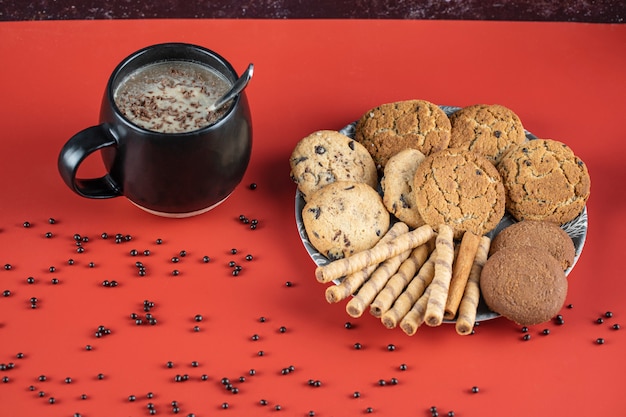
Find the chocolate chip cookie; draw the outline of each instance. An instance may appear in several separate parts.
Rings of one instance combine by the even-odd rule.
[[[454,237],[458,239],[467,231],[481,236],[497,226],[504,214],[505,202],[504,188],[497,170],[487,159],[476,153],[466,150],[449,148],[428,156],[417,168],[414,179],[414,190],[416,190],[416,204],[419,212],[425,222],[435,228],[442,224],[450,225],[454,230]]]
[[[388,211],[401,221],[405,223],[412,228],[416,228],[424,224],[416,205],[413,184],[413,179],[418,166],[425,158],[424,154],[415,149],[406,149],[396,154],[389,159],[384,169],[384,174],[381,180],[381,188],[383,192],[383,201]]]
[[[409,148],[416,149],[427,155],[447,147],[450,140],[451,125],[446,113],[436,105],[424,100],[408,100],[380,105],[370,110],[363,115],[357,123],[355,130],[355,139],[364,145],[373,157],[377,167],[382,170],[390,157],[402,150]]]
[[[339,181],[327,185],[313,194],[303,209],[302,213],[303,223],[311,244],[321,253],[331,260],[340,259],[370,248],[376,244],[389,228],[390,222],[390,216],[376,190],[363,183]]]
[[[451,139],[448,147],[457,147],[473,151],[482,155],[496,165],[512,146],[524,142],[527,138],[520,118],[511,110],[504,106],[496,104],[491,105],[477,104],[460,109],[450,116],[451,128]]]
[[[583,210],[590,193],[590,177],[586,166],[582,160],[576,156],[568,146],[561,142],[549,139],[536,139],[517,146],[505,155],[498,166],[507,193],[506,208],[517,220],[543,220],[563,224],[577,217]]]
[[[319,130],[300,140],[294,149],[290,158],[291,178],[295,182],[305,201],[317,190],[336,181],[349,181],[362,182],[373,188],[377,187],[378,176],[374,162],[368,151],[358,142],[336,131],[328,130]]]

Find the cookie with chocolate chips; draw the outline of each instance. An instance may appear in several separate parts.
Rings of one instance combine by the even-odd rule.
[[[327,185],[313,194],[302,210],[303,223],[310,242],[317,250],[331,260],[336,260],[373,247],[388,230],[390,223],[390,215],[386,209],[379,194],[371,187],[363,183],[338,181]]]
[[[504,106],[496,104],[491,105],[477,104],[460,109],[450,116],[451,128],[451,139],[448,147],[467,149],[482,155],[496,165],[501,159],[512,147],[525,141],[526,137],[520,118],[510,109]]]
[[[387,163],[384,169],[384,174],[381,180],[381,188],[383,192],[383,201],[389,212],[412,228],[416,228],[424,224],[424,220],[421,217],[415,203],[415,192],[413,186],[413,179],[418,166],[425,158],[424,154],[415,149],[405,149],[390,158]]]
[[[446,148],[450,140],[451,125],[446,113],[436,105],[424,100],[409,100],[384,104],[367,111],[358,121],[355,130],[355,139],[366,147],[372,156],[378,169],[382,170],[390,157],[407,148],[416,149],[426,155]]]
[[[416,204],[419,212],[425,222],[435,228],[442,224],[450,225],[454,231],[454,236],[457,240],[467,231],[481,236],[495,228],[503,217],[505,206],[505,192],[499,173],[493,164],[479,154],[466,150],[449,148],[430,155],[420,164],[415,173],[413,187],[416,191]]]
[[[582,160],[576,156],[568,146],[561,142],[549,139],[536,139],[517,146],[504,156],[498,167],[506,190],[506,209],[518,220],[543,220],[563,224],[577,217],[584,208],[590,193],[590,177],[586,166]]]
[[[372,158],[368,151],[358,142],[336,131],[328,130],[319,130],[300,140],[294,149],[289,161],[291,169],[290,176],[297,186],[305,201],[316,191],[327,185],[336,181],[346,181],[363,182],[375,190],[378,180],[377,171]]]

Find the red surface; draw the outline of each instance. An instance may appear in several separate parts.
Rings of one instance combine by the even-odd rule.
[[[349,21],[176,20],[170,21],[97,21],[0,23],[1,140],[0,189],[0,265],[11,264],[11,270],[0,269],[0,291],[11,290],[10,297],[0,297],[0,363],[15,363],[14,368],[0,371],[10,381],[0,384],[0,416],[149,416],[148,403],[153,402],[159,415],[171,415],[171,400],[180,402],[180,415],[212,416],[305,415],[313,409],[316,416],[362,415],[371,406],[375,416],[429,416],[434,405],[442,416],[453,410],[456,416],[546,416],[619,415],[625,408],[623,375],[626,371],[626,282],[622,276],[625,199],[623,157],[626,150],[625,108],[626,26],[554,23],[407,21]],[[317,129],[338,129],[380,103],[417,97],[441,104],[501,103],[515,110],[531,133],[565,142],[589,165],[593,192],[588,204],[590,228],[583,254],[572,273],[562,327],[551,322],[529,328],[530,340],[523,342],[521,328],[502,318],[482,323],[473,336],[459,337],[451,325],[420,329],[414,337],[386,329],[370,315],[350,320],[342,304],[328,305],[294,226],[294,187],[289,178],[288,156],[299,139]],[[57,151],[73,133],[96,123],[101,95],[111,69],[126,55],[146,45],[166,41],[194,42],[222,53],[240,71],[254,61],[256,74],[248,89],[255,129],[253,158],[243,183],[225,203],[206,215],[184,220],[162,219],[143,212],[122,198],[97,202],[79,197],[67,190],[56,170]],[[142,312],[144,299],[153,300],[156,325],[136,326],[128,315]],[[129,234],[133,240],[119,244],[100,238],[102,232]],[[84,254],[77,253],[72,235],[88,236]],[[260,222],[253,231],[237,219],[241,213]],[[100,162],[94,157],[83,172],[101,173]],[[228,376],[240,392],[227,391],[219,380]],[[240,276],[231,276],[230,259],[244,266]],[[111,334],[97,339],[94,334],[99,324],[111,329]],[[145,263],[148,275],[139,278],[135,261]],[[119,281],[117,288],[102,288],[103,279]],[[170,262],[182,249],[188,253],[178,264]],[[608,310],[614,314],[600,325],[595,321]],[[186,382],[174,382],[175,375],[190,375]],[[37,309],[30,309],[30,297],[38,297]],[[321,387],[309,386],[309,379],[321,381]],[[259,187],[253,191],[246,186],[254,181]],[[295,372],[280,373],[292,364]]]

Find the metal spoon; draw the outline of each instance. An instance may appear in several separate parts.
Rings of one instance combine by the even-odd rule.
[[[215,101],[212,105],[209,106],[208,110],[212,112],[218,109],[228,102],[243,90],[246,86],[250,80],[253,74],[254,66],[251,62],[243,74],[233,84],[230,90],[221,97]]]

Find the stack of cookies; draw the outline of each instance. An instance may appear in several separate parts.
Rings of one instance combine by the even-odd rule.
[[[336,131],[323,130],[315,132],[301,140],[294,149],[290,159],[291,177],[297,184],[302,197],[307,203],[302,213],[303,221],[310,241],[317,250],[331,260],[342,258],[372,247],[389,228],[390,216],[376,190],[378,182],[377,172],[371,155],[360,143]]]
[[[482,270],[480,281],[481,292],[488,306],[494,311],[522,325],[533,325],[547,321],[557,314],[565,302],[568,284],[564,271],[574,264],[575,248],[569,235],[554,222],[539,220],[522,220],[502,230],[494,239],[491,245],[490,255]]]
[[[457,110],[449,116],[438,106],[424,100],[408,100],[382,105],[367,111],[356,123],[354,139],[334,131],[317,131],[298,142],[290,159],[291,175],[306,203],[302,212],[303,223],[311,244],[332,262],[315,270],[317,279],[323,283],[334,281],[339,283],[326,289],[326,299],[334,303],[352,296],[346,307],[348,314],[358,318],[367,308],[389,328],[399,326],[408,334],[413,334],[422,323],[435,327],[446,320],[455,320],[458,334],[471,334],[480,298],[493,311],[521,324],[536,324],[550,319],[563,305],[568,286],[564,271],[573,264],[573,242],[560,226],[578,216],[584,209],[591,188],[587,167],[565,144],[549,139],[527,140],[520,118],[511,110],[501,105],[473,105]],[[493,243],[489,237],[502,220],[507,211],[517,222],[497,234]]]

